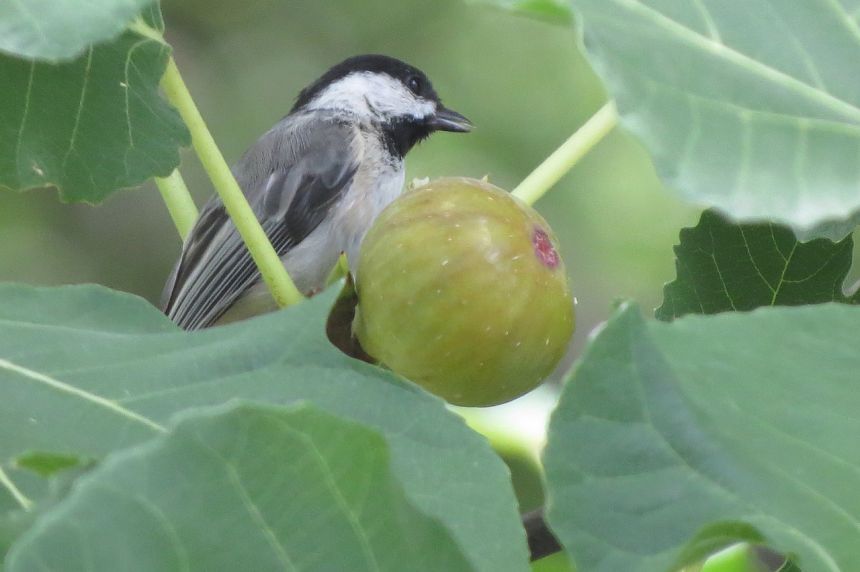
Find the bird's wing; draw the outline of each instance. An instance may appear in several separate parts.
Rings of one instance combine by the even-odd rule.
[[[234,169],[236,177],[276,251],[282,257],[312,232],[325,218],[331,207],[349,186],[360,162],[361,148],[353,128],[339,123],[314,121],[312,129],[307,119],[289,116],[254,145]],[[206,204],[185,243],[179,260],[166,284],[162,297],[162,306],[166,314],[184,329],[198,329],[211,325],[249,288],[261,278],[257,268],[221,201],[215,196]]]

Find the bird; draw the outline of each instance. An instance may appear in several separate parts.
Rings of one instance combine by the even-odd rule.
[[[417,144],[438,131],[469,132],[474,126],[464,115],[445,107],[425,73],[398,59],[377,53],[348,58],[327,70],[322,76],[300,91],[290,112],[254,143],[231,169],[235,178],[297,288],[308,297],[320,291],[343,253],[351,270],[357,262],[361,242],[378,214],[404,190],[406,154]],[[277,308],[222,201],[215,195],[204,205],[192,229],[184,241],[181,253],[163,289],[161,308],[181,329],[194,330],[232,322]]]

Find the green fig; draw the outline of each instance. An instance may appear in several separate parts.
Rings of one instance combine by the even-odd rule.
[[[535,388],[554,368],[564,354],[574,329],[573,300],[557,241],[545,220],[534,210],[506,192],[483,181],[464,178],[442,178],[405,193],[381,213],[363,241],[357,268],[358,310],[352,327],[364,351],[387,367],[456,405],[489,406],[509,401]]]

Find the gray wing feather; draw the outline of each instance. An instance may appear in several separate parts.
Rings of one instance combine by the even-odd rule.
[[[325,218],[331,207],[348,188],[360,162],[353,128],[333,121],[321,121],[301,116],[288,116],[255,144],[232,170],[275,249],[282,257],[316,228]],[[166,284],[162,297],[162,309],[183,329],[197,329],[211,325],[246,291],[261,279],[258,270],[220,200],[215,195],[203,208],[197,222],[186,240],[179,260]]]

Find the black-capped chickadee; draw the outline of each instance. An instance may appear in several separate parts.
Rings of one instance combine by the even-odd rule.
[[[405,177],[404,158],[410,148],[436,131],[467,132],[473,127],[465,117],[443,106],[425,73],[401,61],[382,55],[363,55],[340,62],[300,93],[292,111],[254,144],[233,168],[233,173],[295,284],[304,294],[320,291],[342,252],[346,254],[350,267],[357,263],[360,243],[378,213],[402,192]],[[183,246],[182,253],[162,293],[162,306],[166,314],[183,329],[197,329],[254,315],[276,307],[239,234],[217,196],[209,200]]]

